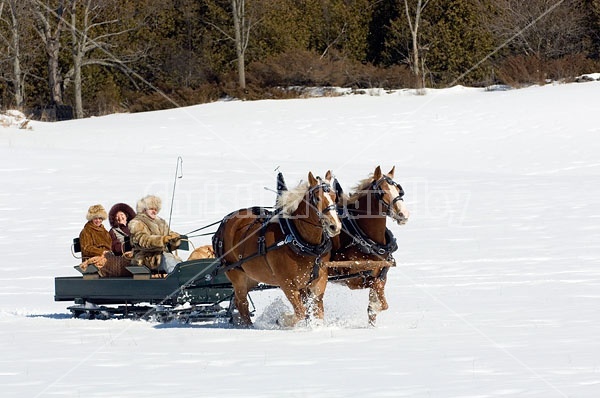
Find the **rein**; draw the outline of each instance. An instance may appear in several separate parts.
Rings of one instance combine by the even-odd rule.
[[[195,232],[197,232],[205,229],[220,223],[223,221],[221,220],[219,220],[215,222],[204,226],[189,232],[185,235],[189,236]],[[199,235],[197,236],[201,236],[203,235]]]

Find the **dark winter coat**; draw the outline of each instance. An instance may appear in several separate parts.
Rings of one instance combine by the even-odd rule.
[[[163,237],[172,233],[166,221],[157,216],[154,220],[144,213],[138,213],[134,219],[129,222],[128,226],[131,233],[131,238],[133,249],[133,255],[132,264],[137,265],[144,265],[152,270],[156,270],[160,265],[163,252],[175,250],[178,248],[181,242],[179,239],[174,242],[164,243]]]
[[[109,232],[112,241],[111,248],[112,252],[116,255],[122,255],[124,251],[125,245],[125,239],[131,236],[129,229],[126,225],[119,224],[117,227],[113,227]]]
[[[131,221],[136,215],[135,211],[128,205],[124,203],[117,203],[109,210],[108,217],[109,221],[112,228],[109,232],[112,240],[111,249],[115,255],[122,255],[124,251],[125,239],[131,236],[127,225],[119,224],[116,219],[117,212],[123,212],[126,216],[127,222]]]
[[[85,225],[79,236],[82,256],[85,259],[101,255],[106,251],[111,251],[111,238],[109,233],[102,224],[98,228],[90,221],[88,221]]]

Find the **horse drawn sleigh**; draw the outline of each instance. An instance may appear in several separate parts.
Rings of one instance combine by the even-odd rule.
[[[94,318],[123,317],[167,321],[175,319],[189,321],[224,319],[243,326],[252,325],[249,292],[279,287],[292,306],[294,312],[283,320],[284,324],[292,326],[307,318],[323,320],[323,299],[327,282],[342,283],[353,289],[369,289],[368,315],[370,324],[375,324],[377,313],[388,308],[384,293],[387,271],[396,264],[392,255],[397,248],[396,241],[386,225],[387,216],[402,225],[408,220],[408,212],[403,201],[403,190],[393,179],[394,169],[385,175],[378,166],[371,176],[359,183],[354,193],[346,196],[329,171],[323,179],[308,173],[308,181],[289,191],[280,176],[278,180],[278,198],[275,210],[259,207],[237,210],[224,217],[212,239],[215,256],[211,258],[191,258],[176,266],[174,271],[163,277],[156,277],[146,267],[128,267],[132,277],[100,278],[93,265],[81,270],[81,277],[55,277],[55,301],[72,301],[76,304],[68,308],[74,316]]]

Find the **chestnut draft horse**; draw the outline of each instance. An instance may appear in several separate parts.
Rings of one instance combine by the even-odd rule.
[[[340,187],[338,195],[343,196],[342,208],[342,233],[333,240],[332,261],[363,260],[386,260],[394,262],[392,254],[397,248],[396,241],[390,230],[386,228],[386,217],[389,216],[401,226],[408,221],[409,213],[403,199],[404,192],[400,185],[393,180],[395,166],[386,174],[382,174],[379,165],[371,176],[359,183],[354,192],[349,196],[342,195]],[[388,305],[384,292],[387,273],[390,267],[380,267],[373,269],[362,268],[358,265],[351,268],[328,268],[330,281],[343,283],[351,289],[370,289],[369,294],[368,316],[370,325],[374,326],[378,312],[388,309]]]
[[[341,223],[336,210],[336,195],[330,184],[332,177],[328,170],[324,180],[314,177],[310,171],[307,182],[291,190],[283,192],[277,201],[277,210],[273,212],[259,207],[238,210],[225,217],[213,238],[213,247],[221,262],[220,272],[224,270],[234,289],[235,305],[239,312],[239,323],[243,326],[251,326],[248,297],[248,293],[260,283],[280,287],[292,306],[295,313],[284,320],[286,326],[295,326],[299,321],[307,319],[307,302],[310,306],[311,315],[318,319],[323,319],[323,298],[327,282],[327,272],[320,262],[329,260],[331,247],[331,238],[341,232]]]

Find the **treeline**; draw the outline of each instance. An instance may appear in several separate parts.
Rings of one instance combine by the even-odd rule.
[[[451,85],[487,86],[493,84],[520,86],[552,80],[569,80],[580,74],[597,70],[600,51],[600,0],[181,0],[0,0],[0,92],[3,109],[14,108],[30,113],[49,106],[72,109],[74,117],[153,110],[213,101],[226,96],[247,99],[292,97],[302,91],[289,88],[311,86],[322,86],[402,88],[443,87]]]

